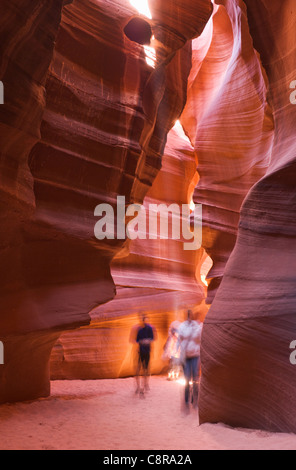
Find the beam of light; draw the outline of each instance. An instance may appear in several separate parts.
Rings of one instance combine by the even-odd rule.
[[[136,8],[138,12],[144,16],[145,16],[150,19],[152,19],[152,16],[149,8],[148,1],[149,0],[130,0],[130,4],[135,8]]]
[[[185,378],[181,378],[176,381],[176,382],[181,385],[184,386],[186,386],[186,382]],[[191,381],[190,380],[189,385],[193,385],[193,382]]]
[[[186,384],[186,383],[185,379],[181,379],[183,378],[179,379],[178,378],[177,383],[183,386],[187,385]]]
[[[151,11],[150,11],[148,3],[148,0],[130,0],[130,4],[142,15],[150,19],[152,19]],[[150,66],[154,68],[155,68],[156,58],[156,51],[154,47],[150,46],[144,45],[144,49],[146,57],[146,63]],[[153,35],[152,37],[152,41],[155,39]]]
[[[205,284],[204,285],[208,286],[208,282],[206,281],[208,273],[212,267],[213,266],[213,262],[211,258],[208,255],[201,267],[200,272],[201,281]]]
[[[201,280],[203,283],[204,285],[205,283],[205,286],[209,287],[208,286],[208,282],[206,280],[206,276],[205,275],[201,275]]]
[[[192,145],[189,138],[188,137],[185,133],[182,125],[180,121],[181,120],[177,120],[174,125],[173,128],[176,133],[177,133],[179,137],[187,141],[192,148]]]
[[[154,68],[155,68],[156,58],[156,51],[154,47],[150,46],[144,45],[144,48],[146,56],[146,60],[147,64]],[[153,35],[152,37],[152,41],[155,39]]]

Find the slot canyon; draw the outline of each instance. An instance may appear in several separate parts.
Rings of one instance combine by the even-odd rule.
[[[171,323],[184,320],[188,307],[203,324],[201,344],[201,372],[198,401],[199,422],[285,433],[296,433],[296,366],[290,361],[290,344],[296,340],[296,174],[295,103],[292,97],[296,75],[296,0],[148,0],[146,12],[135,9],[136,0],[2,0],[0,24],[0,79],[3,86],[3,102],[0,106],[0,202],[1,208],[0,255],[0,338],[5,353],[0,369],[0,404],[50,397],[52,381],[110,379],[134,377],[136,345],[131,334],[144,313],[157,332],[151,356],[151,375],[165,374],[167,364],[161,357]],[[121,231],[118,198],[124,198],[124,207],[140,205],[148,217],[156,205],[187,207],[193,233],[195,208],[202,206],[202,237],[200,247],[185,250],[182,237],[161,237],[144,229],[137,237],[96,237],[94,232],[98,219],[95,208],[106,203],[113,209],[115,229]],[[179,224],[183,215],[172,214]]]

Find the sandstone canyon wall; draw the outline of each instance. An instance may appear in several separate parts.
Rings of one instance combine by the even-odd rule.
[[[189,305],[200,305],[205,297],[204,285],[196,281],[196,267],[204,258],[203,250],[197,253],[188,252],[185,257],[182,242],[167,240],[150,240],[147,233],[147,239],[130,241],[121,251],[112,265],[112,274],[117,290],[116,298],[111,302],[91,311],[91,326],[61,335],[53,350],[51,360],[51,378],[94,378],[128,376],[134,373],[134,347],[129,341],[131,330],[139,321],[139,314],[144,312],[148,314],[158,333],[151,373],[159,373],[166,364],[160,358],[170,322],[178,316],[182,319],[183,310]],[[143,48],[125,39],[125,45],[136,57],[129,57],[125,70],[126,84],[133,101],[137,95],[137,111],[142,110],[146,120],[145,127],[154,119],[154,133],[150,141],[149,159],[146,168],[141,160],[135,170],[138,174],[130,193],[126,192],[128,185],[123,181],[116,194],[126,195],[126,202],[143,202],[144,194],[147,211],[149,204],[190,204],[189,190],[196,175],[195,153],[184,136],[179,136],[176,130],[171,131],[167,145],[164,150],[166,133],[180,115],[186,101],[188,76],[191,66],[191,43],[189,39],[201,33],[212,12],[211,2],[197,2],[193,13],[189,2],[156,2],[150,4],[153,20],[154,43],[156,51],[156,62],[154,70],[149,67],[150,75],[138,89],[140,77],[136,77],[135,70],[148,68],[144,60]],[[136,145],[144,140],[140,125],[129,121],[128,132],[132,133]],[[161,86],[165,92],[156,117],[154,109],[160,99]],[[150,180],[152,187],[148,192],[141,187],[144,180]],[[146,174],[141,176],[138,172],[145,170]],[[201,314],[207,307],[200,306]],[[110,198],[110,181],[107,190]],[[186,26],[191,16],[190,27]],[[60,47],[58,38],[56,50]],[[127,161],[131,164],[129,155]]]
[[[207,310],[204,304],[206,286],[196,276],[204,259],[204,250],[184,251],[183,240],[171,239],[172,233],[169,229],[170,239],[161,239],[157,231],[154,239],[149,239],[148,233],[143,233],[143,238],[129,241],[127,256],[124,250],[116,256],[111,265],[111,271],[116,287],[117,293],[115,299],[91,311],[91,325],[61,335],[53,350],[51,358],[51,377],[56,379],[125,377],[135,373],[135,362],[137,358],[137,347],[132,340],[133,329],[138,325],[141,315],[145,313],[156,330],[157,340],[153,345],[153,352],[151,356],[151,373],[156,374],[165,370],[167,362],[162,359],[163,349],[170,323],[176,320],[183,321],[186,308],[191,307],[202,316]],[[149,209],[152,204],[189,204],[191,196],[192,186],[197,178],[195,153],[179,126],[175,126],[169,133],[162,161],[162,167],[144,200],[147,224],[149,228]],[[179,218],[179,212],[174,217]]]
[[[54,313],[57,305],[52,306],[49,294],[38,283],[37,267],[40,262],[37,250],[32,252],[34,244],[34,235],[33,222],[36,205],[33,178],[28,165],[29,155],[32,148],[40,138],[40,127],[45,106],[45,86],[47,73],[52,57],[64,1],[9,1],[1,3],[0,35],[1,39],[0,78],[4,85],[4,105],[0,106],[1,172],[1,203],[0,266],[1,275],[0,290],[1,307],[0,334],[4,347],[4,357],[5,363],[0,370],[0,401],[32,398],[49,393],[48,362],[51,348],[59,335],[59,326],[66,322],[64,317],[59,318]],[[47,295],[48,311],[44,310],[44,302]],[[86,311],[79,320],[83,322],[87,317]]]
[[[267,79],[250,36],[244,4],[240,2],[229,2],[224,5],[216,5],[212,17],[202,35],[193,41],[193,65],[188,81],[188,98],[181,120],[185,130],[191,141],[197,156],[200,179],[195,189],[193,201],[203,205],[203,246],[213,261],[213,266],[209,274],[209,285],[207,302],[212,303],[224,273],[225,266],[236,240],[241,205],[250,188],[264,175],[269,165],[273,138],[273,117],[266,98]]]
[[[0,401],[12,401],[48,395],[49,391],[49,358],[52,347],[61,332],[90,323],[89,311],[115,297],[115,285],[110,272],[110,263],[114,256],[125,245],[125,240],[105,240],[100,242],[94,238],[95,207],[102,202],[115,205],[117,195],[126,196],[126,202],[141,202],[159,172],[167,133],[181,113],[186,100],[187,79],[191,64],[191,38],[201,33],[212,12],[211,1],[205,0],[196,3],[196,14],[188,29],[186,25],[190,2],[167,2],[159,9],[152,24],[156,40],[157,64],[155,70],[146,63],[143,46],[125,36],[124,27],[137,13],[127,1],[114,2],[75,0],[71,2],[35,1],[5,2],[4,13],[1,17],[1,78],[5,88],[5,103],[1,108],[1,326],[1,339],[5,347],[5,362],[0,371]]]
[[[296,9],[294,0],[220,0],[212,3],[208,0],[149,0],[152,19],[145,21],[145,30],[134,31],[132,20],[140,17],[128,1],[81,0],[65,1],[5,0],[0,21],[0,76],[5,88],[5,104],[0,106],[1,171],[0,292],[1,305],[0,338],[5,347],[5,364],[0,366],[0,403],[49,395],[50,370],[52,378],[92,378],[125,376],[134,373],[133,344],[129,342],[130,332],[144,311],[158,331],[152,372],[159,373],[165,365],[160,357],[170,321],[182,318],[183,310],[190,305],[204,318],[209,304],[202,340],[202,376],[199,400],[200,421],[296,433],[293,403],[296,386],[294,369],[289,360],[291,341],[296,340],[295,312],[295,152],[294,125],[296,107],[290,103],[290,83],[296,79],[295,54]],[[124,196],[126,204],[139,203],[147,209],[151,203],[203,204],[203,238],[200,250],[185,251],[180,239],[95,239],[95,206],[108,202],[116,210],[117,195]],[[201,268],[209,256],[212,261],[207,292],[201,278]],[[150,29],[156,64],[147,64],[145,52]]]
[[[295,179],[296,164],[295,121],[296,108],[290,102],[290,82],[295,79],[295,31],[296,13],[295,2],[289,0],[285,2],[246,0],[246,8],[242,5],[243,17],[248,21],[255,48],[260,53],[260,59],[268,78],[268,93],[267,98],[272,110],[275,130],[270,162],[266,173],[247,195],[241,210],[237,242],[228,262],[221,285],[211,307],[205,323],[202,348],[202,366],[203,372],[200,397],[200,422],[223,422],[233,426],[240,426],[278,431],[296,432],[294,402],[296,382],[295,367],[289,361],[291,341],[296,338],[295,301],[295,273],[296,267],[295,246],[295,210],[296,206]],[[240,2],[220,2],[230,12],[237,8]]]

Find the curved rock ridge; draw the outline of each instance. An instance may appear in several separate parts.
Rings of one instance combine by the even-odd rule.
[[[175,320],[183,320],[186,308],[191,307],[203,318],[208,308],[204,304],[206,288],[202,282],[197,280],[197,275],[205,259],[204,250],[192,251],[185,251],[182,238],[176,240],[172,238],[171,223],[181,223],[181,210],[176,210],[169,218],[169,239],[161,239],[159,231],[152,232],[156,239],[150,239],[149,222],[150,211],[155,210],[152,205],[169,207],[173,204],[182,205],[189,205],[191,198],[191,184],[197,179],[195,153],[179,126],[175,125],[169,134],[162,161],[162,167],[144,200],[142,208],[147,224],[147,233],[141,233],[142,237],[129,241],[127,257],[124,250],[116,256],[112,263],[112,276],[116,285],[117,293],[115,299],[91,311],[91,325],[61,335],[53,350],[51,358],[51,376],[55,379],[122,377],[133,375],[135,371],[135,362],[137,358],[137,347],[130,339],[134,327],[139,324],[142,314],[148,315],[149,320],[157,331],[157,341],[154,345],[151,361],[151,373],[161,373],[168,365],[162,358],[163,347],[167,338],[167,334],[170,323]]]
[[[204,14],[196,17],[194,30],[190,29],[183,35],[185,11],[182,9],[175,29],[168,35],[161,36],[161,31],[167,31],[170,17],[163,17],[152,9],[152,28],[156,38],[156,65],[155,70],[148,68],[144,61],[143,47],[123,37],[124,45],[118,44],[117,49],[126,48],[128,52],[124,69],[124,83],[120,78],[118,89],[114,88],[113,80],[109,85],[113,93],[117,92],[122,103],[129,102],[127,119],[124,115],[127,111],[122,107],[122,117],[118,120],[110,109],[110,125],[116,139],[123,134],[125,138],[123,166],[119,168],[118,178],[114,178],[117,162],[109,163],[110,158],[114,158],[114,146],[102,148],[102,156],[111,167],[104,170],[107,178],[101,180],[100,189],[110,203],[115,204],[115,196],[119,194],[125,196],[126,203],[142,203],[148,188],[152,185],[155,201],[158,201],[156,191],[160,193],[157,182],[153,182],[162,165],[161,161],[166,141],[166,134],[180,114],[186,102],[187,80],[191,65],[191,42],[187,40],[201,32],[212,12],[211,2],[203,2]],[[133,303],[138,302],[141,309],[141,296],[145,299],[144,305],[153,318],[159,333],[158,347],[165,341],[160,338],[166,335],[168,327],[167,317],[176,311],[176,290],[186,306],[185,298],[192,303],[200,303],[204,297],[204,285],[198,287],[195,276],[195,260],[189,258],[182,260],[183,255],[175,242],[171,253],[159,255],[160,250],[158,242],[145,245],[142,240],[138,243],[127,244],[120,255],[120,259],[132,248],[131,256],[112,269],[112,276],[118,289],[114,302],[91,312],[92,320],[90,327],[62,335],[53,351],[51,361],[51,378],[88,378],[125,376],[134,373],[134,365],[131,361],[123,367],[129,346],[126,328],[116,331],[117,319],[124,312],[129,325],[129,316],[134,314],[135,307]],[[110,331],[108,346],[104,336],[106,332],[98,312],[109,312],[103,318],[115,316],[114,331]],[[95,248],[103,251],[104,258],[113,245],[106,241]],[[159,372],[163,367],[163,362],[158,359],[154,364],[153,372]],[[87,345],[84,354],[76,354],[80,338],[81,344]],[[122,290],[122,285],[128,288],[132,299],[127,303],[126,294]],[[114,48],[119,39],[115,34],[108,46]],[[116,347],[112,337],[118,342],[122,334],[122,351]],[[106,15],[111,14],[103,1],[99,5]],[[179,154],[177,162],[181,169],[183,178],[184,165]],[[159,309],[159,302],[153,300],[153,294],[157,300],[162,292],[161,313]],[[171,194],[171,202],[178,202],[179,196]],[[105,354],[100,353],[102,341],[106,349]],[[115,27],[126,23],[126,21],[115,21]],[[150,293],[151,299],[147,304],[148,293],[144,294],[144,288]],[[107,356],[113,357],[116,350],[116,359],[105,360]],[[70,7],[72,20],[75,5]],[[106,80],[106,87],[111,76],[109,71]],[[169,250],[164,241],[162,250]],[[65,16],[65,28],[68,28],[68,20]],[[59,53],[59,39],[55,52]],[[182,198],[188,202],[188,194]],[[77,13],[78,22],[82,15]],[[160,358],[162,354],[156,354],[156,358]],[[107,111],[103,107],[104,117]],[[193,162],[192,171],[196,171]],[[122,152],[119,144],[118,153]],[[177,183],[184,184],[184,179]],[[170,176],[167,169],[165,175]],[[64,27],[62,22],[61,35]],[[61,41],[62,48],[65,41]],[[104,54],[106,45],[104,40]]]
[[[156,57],[153,67],[147,63],[144,47],[124,34],[131,19],[141,17],[127,0],[8,0],[3,0],[0,23],[0,79],[4,85],[5,104],[0,106],[1,229],[0,234],[1,304],[0,337],[5,349],[5,364],[0,366],[0,402],[32,399],[50,394],[50,378],[90,378],[123,377],[134,374],[136,355],[133,333],[141,314],[146,313],[158,334],[153,346],[152,373],[160,373],[166,365],[161,356],[169,325],[174,320],[182,320],[186,309],[191,306],[205,320],[201,350],[202,372],[199,397],[200,422],[222,422],[234,426],[296,433],[294,402],[296,379],[290,344],[296,340],[295,301],[296,172],[295,107],[290,99],[292,81],[296,80],[295,51],[296,6],[294,0],[215,0],[150,0],[151,17],[145,19]],[[149,213],[152,204],[203,204],[203,240],[201,249],[186,252],[182,239],[149,238],[146,226],[140,239],[115,238],[99,240],[94,237],[95,209],[101,203],[112,205],[116,219],[117,196],[124,196],[126,205],[139,203]],[[180,220],[180,215],[173,214],[171,221]]]
[[[126,203],[142,202],[160,169],[167,134],[180,114],[186,101],[187,80],[191,64],[191,38],[203,29],[212,11],[211,1],[203,0],[194,26],[182,40],[175,40],[184,28],[184,16],[180,15],[171,33],[157,39],[155,70],[147,64],[143,47],[124,36],[124,26],[137,13],[127,1],[78,0],[68,1],[21,1],[4,2],[5,12],[1,18],[1,42],[4,52],[1,58],[1,79],[4,83],[6,104],[1,110],[1,176],[2,214],[5,230],[1,232],[2,308],[10,314],[1,317],[1,339],[4,343],[6,362],[1,369],[1,384],[0,401],[11,401],[46,396],[49,392],[49,357],[51,349],[61,331],[89,324],[91,309],[115,297],[115,285],[110,272],[110,261],[124,245],[126,240],[97,240],[94,236],[94,227],[98,219],[94,215],[95,207],[101,203],[116,204],[117,195],[126,196]],[[158,31],[170,29],[164,18],[157,19]],[[171,8],[179,5],[181,1],[171,1]]]
[[[275,131],[270,163],[265,175],[249,192],[242,207],[237,241],[226,267],[223,279],[207,317],[204,328],[202,350],[202,377],[200,399],[200,422],[223,422],[231,425],[285,432],[296,432],[296,423],[294,401],[296,382],[295,368],[290,361],[290,344],[296,337],[295,302],[295,276],[296,264],[295,247],[296,227],[295,223],[296,197],[295,187],[296,165],[295,117],[296,109],[290,102],[290,82],[296,78],[295,49],[296,5],[292,0],[280,4],[275,0],[269,2],[246,0],[248,20],[255,47],[258,51],[269,81],[268,98],[274,117]]]
[[[266,99],[267,80],[249,32],[245,5],[241,2],[220,2],[222,5],[215,5],[213,15],[202,35],[193,41],[193,64],[188,82],[188,96],[186,106],[181,117],[182,124],[196,151],[200,178],[193,197],[194,202],[203,204],[203,246],[213,261],[213,267],[208,275],[209,285],[207,302],[211,304],[223,276],[225,265],[235,244],[241,205],[250,188],[266,173],[270,162],[273,137],[273,117]]]

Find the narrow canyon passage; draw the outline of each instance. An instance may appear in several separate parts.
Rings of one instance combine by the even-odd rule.
[[[0,445],[4,449],[181,449],[296,448],[296,361],[289,345],[296,345],[296,186],[296,141],[295,137],[296,85],[296,0],[76,0],[2,0],[0,23]],[[183,322],[190,311],[203,325],[197,351],[187,350],[182,363],[202,361],[198,409],[186,415],[182,412],[182,385],[165,379],[163,352],[173,322]],[[151,390],[143,400],[134,394],[135,366],[141,344],[131,340],[131,332],[145,316],[158,336],[152,347]]]

